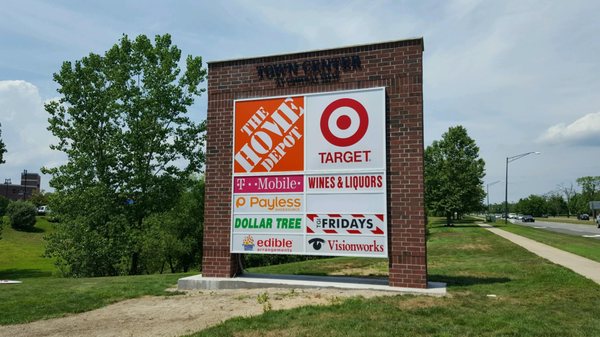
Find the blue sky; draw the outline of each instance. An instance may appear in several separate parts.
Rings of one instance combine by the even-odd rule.
[[[58,97],[52,77],[63,61],[79,59],[91,52],[104,53],[125,33],[131,37],[169,33],[183,54],[200,55],[207,61],[275,54],[419,37],[424,37],[424,85],[425,145],[439,138],[451,125],[464,125],[480,147],[480,155],[486,162],[486,183],[504,179],[505,157],[531,151],[541,151],[542,155],[526,157],[510,164],[509,200],[517,200],[532,194],[543,194],[555,190],[557,185],[574,183],[577,176],[600,175],[600,22],[600,1],[583,1],[295,1],[42,1],[3,1],[0,13],[0,114],[2,137],[8,148],[7,163],[0,165],[0,183],[7,177],[18,183],[20,171],[39,172],[40,166],[55,166],[64,161],[64,156],[48,148],[54,140],[47,130],[47,115],[43,109],[43,102]],[[206,114],[206,96],[201,96],[192,108],[195,120],[202,120]],[[490,187],[490,202],[501,202],[504,198],[503,182]],[[43,188],[48,189],[49,176],[43,176]]]

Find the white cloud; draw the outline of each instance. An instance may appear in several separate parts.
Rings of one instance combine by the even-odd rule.
[[[28,82],[20,80],[6,80],[0,82],[0,120],[2,132],[2,137],[7,149],[4,159],[7,163],[0,165],[0,178],[11,178],[14,182],[18,182],[19,173],[25,169],[30,172],[41,173],[40,168],[51,163],[64,162],[64,157],[61,153],[50,150],[49,145],[57,141],[47,129],[48,124],[47,120],[48,116],[44,110],[43,101],[36,86]],[[42,177],[42,188],[48,189],[48,177]]]
[[[555,144],[574,145],[587,145],[589,146],[600,145],[600,112],[590,113],[582,117],[567,125],[561,123],[550,127],[538,138],[538,142],[551,145]]]

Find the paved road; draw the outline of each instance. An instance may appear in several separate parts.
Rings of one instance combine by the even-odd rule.
[[[515,220],[511,219],[510,221],[515,224],[520,225],[541,229],[553,231],[573,235],[591,237],[600,240],[600,229],[593,225],[570,224],[564,223],[548,222],[538,219],[533,223],[524,223],[519,220]]]

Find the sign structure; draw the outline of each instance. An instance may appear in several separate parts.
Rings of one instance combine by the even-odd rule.
[[[290,254],[340,256],[388,257],[387,230],[385,119],[385,88],[359,90],[242,100],[234,101],[233,186],[230,253]]]

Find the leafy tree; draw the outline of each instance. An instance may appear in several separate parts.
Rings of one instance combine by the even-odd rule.
[[[545,198],[537,195],[531,195],[524,199],[520,199],[517,203],[515,210],[521,214],[527,214],[532,215],[538,217],[543,215],[547,213],[547,203]]]
[[[6,213],[7,208],[10,202],[10,200],[4,196],[0,196],[0,217],[4,216]]]
[[[47,205],[49,201],[49,193],[46,193],[44,190],[38,191],[37,190],[32,193],[30,199],[29,197],[29,201],[35,205],[37,207],[44,206],[42,205]]]
[[[2,136],[1,127],[1,123],[0,125],[0,164],[1,164],[5,163],[4,156],[5,153],[7,152],[6,147],[3,141],[2,142],[1,134]]]
[[[459,216],[471,211],[477,211],[483,208],[482,201],[485,195],[483,187],[483,178],[485,174],[485,161],[479,157],[479,149],[474,140],[468,136],[466,129],[462,126],[450,127],[448,131],[442,135],[442,139],[434,142],[425,149],[425,200],[428,210],[446,217],[447,225],[451,225],[451,219],[455,213]]]
[[[567,204],[561,195],[557,192],[553,192],[546,196],[547,204],[547,210],[549,214],[553,216],[557,216],[561,214],[567,213]]]
[[[29,231],[33,229],[36,223],[36,215],[37,211],[34,205],[26,201],[19,200],[10,203],[7,208],[7,213],[10,224],[14,229],[18,230]]]
[[[575,209],[574,200],[573,199],[577,192],[574,188],[572,183],[568,185],[562,184],[561,183],[558,187],[561,192],[565,195],[565,200],[567,208],[567,217],[569,217],[575,212],[574,207]]]
[[[172,272],[182,271],[186,272],[202,260],[202,249],[204,206],[204,179],[194,180],[190,187],[182,195],[177,205],[171,211],[152,215],[144,220],[148,230],[144,235],[142,242],[142,260],[148,271],[162,273],[166,265]]]
[[[581,187],[582,191],[582,195],[586,203],[588,203],[591,201],[595,201],[600,200],[600,176],[585,176],[576,179],[577,184]],[[587,208],[589,209],[589,203]]]
[[[0,239],[2,238],[1,236],[3,228],[4,223],[3,219],[5,214],[6,214],[6,210],[10,202],[9,199],[4,196],[0,196]]]
[[[60,100],[49,103],[44,107],[50,115],[49,130],[60,140],[50,148],[66,152],[69,161],[63,166],[42,170],[52,175],[50,184],[56,190],[49,206],[62,221],[55,235],[51,235],[47,254],[54,257],[65,273],[78,276],[93,275],[137,274],[143,272],[141,263],[142,239],[148,227],[145,220],[151,216],[172,210],[192,174],[200,172],[203,161],[204,123],[193,123],[187,115],[187,109],[204,90],[199,87],[207,74],[200,57],[187,56],[183,72],[179,65],[181,51],[171,43],[170,34],[156,36],[153,42],[142,34],[132,41],[125,35],[103,55],[92,53],[75,62],[65,62],[53,78],[59,85]]]

